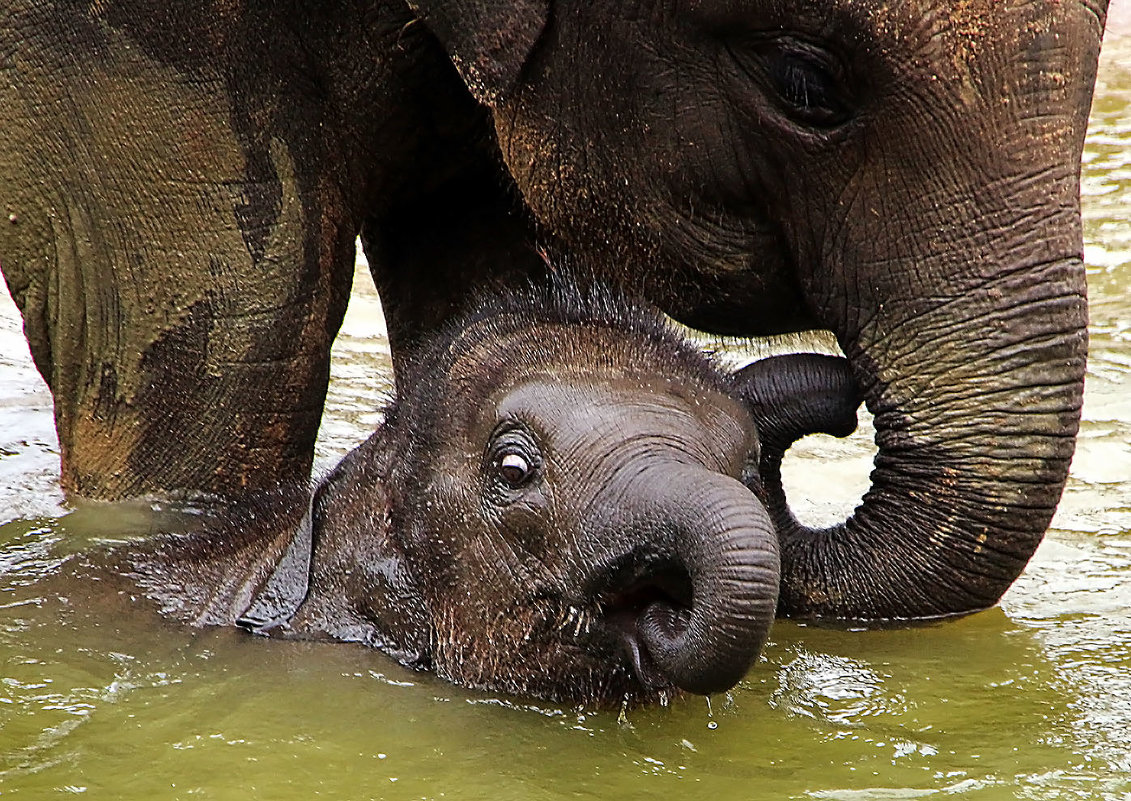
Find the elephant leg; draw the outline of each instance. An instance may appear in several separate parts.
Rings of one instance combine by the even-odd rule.
[[[61,461],[61,483],[67,495],[108,500],[171,491],[228,495],[261,488],[280,480],[300,480],[308,474],[328,380],[330,348],[344,311],[353,264],[353,238],[330,237],[320,258],[295,257],[310,270],[290,271],[253,257],[239,241],[196,246],[168,226],[212,225],[216,221],[188,215],[183,218],[134,217],[107,230],[96,221],[105,213],[99,189],[91,189],[89,206],[71,197],[59,213],[17,202],[18,228],[29,233],[29,242],[4,261],[5,275],[22,314],[35,362],[52,390]],[[320,251],[309,230],[294,219],[276,225],[271,248]],[[211,228],[217,241],[240,236],[230,219]]]
[[[325,180],[319,154],[302,150],[323,141],[274,128],[254,88],[236,94],[208,60],[186,67],[146,52],[120,28],[90,16],[85,8],[20,2],[9,10],[0,50],[19,62],[20,81],[4,79],[0,56],[0,100],[4,131],[0,139],[0,256],[6,281],[21,312],[35,363],[53,392],[64,490],[71,496],[104,499],[176,491],[229,495],[308,475],[327,382],[330,346],[344,312],[352,271],[355,225],[347,219],[340,181]],[[286,112],[300,121],[308,110],[291,98]],[[76,76],[76,53],[91,55]]]
[[[362,227],[362,241],[381,300],[396,374],[401,373],[400,365],[415,352],[422,338],[462,312],[478,293],[497,292],[544,278],[549,267],[536,246],[537,233],[495,155],[478,151],[464,154],[464,165],[436,188],[384,214],[371,216]]]

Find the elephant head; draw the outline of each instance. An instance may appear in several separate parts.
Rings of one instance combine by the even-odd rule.
[[[649,699],[676,689],[709,694],[733,687],[756,659],[773,619],[778,591],[777,541],[767,511],[740,480],[756,473],[758,442],[754,421],[727,376],[655,315],[632,309],[604,293],[530,291],[495,299],[433,339],[399,378],[398,393],[381,428],[334,469],[310,500],[287,497],[274,513],[245,515],[208,534],[134,557],[130,571],[163,606],[195,624],[236,624],[267,635],[363,642],[459,684],[574,702],[603,703]]]
[[[1080,157],[1107,5],[1106,0],[771,0],[668,3],[513,2],[481,8],[463,29],[451,21],[453,2],[414,0],[478,97],[490,106],[503,156],[529,207],[555,241],[602,264],[635,265],[627,282],[687,324],[723,334],[758,335],[817,328],[834,332],[876,422],[878,451],[870,492],[846,523],[821,533],[794,526],[782,531],[784,614],[857,618],[923,617],[972,611],[993,604],[1019,573],[1041,539],[1063,490],[1078,428],[1086,351],[1086,298],[1078,192]]]

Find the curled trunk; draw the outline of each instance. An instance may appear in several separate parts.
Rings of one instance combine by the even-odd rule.
[[[669,683],[689,692],[707,694],[729,690],[749,671],[765,642],[774,617],[778,590],[779,562],[775,536],[767,513],[758,499],[737,480],[698,468],[684,466],[643,473],[638,492],[651,500],[642,516],[618,527],[602,539],[609,544],[619,535],[639,542],[642,534],[647,547],[633,550],[634,572],[611,605],[633,610],[623,629],[623,641],[641,681],[657,685]]]
[[[780,466],[783,453],[798,436],[824,429],[817,421],[823,413],[801,406],[765,428],[761,468],[768,508],[779,533],[783,576],[778,613],[788,616],[868,620],[935,617],[971,612],[994,604],[1020,573],[1043,537],[1066,481],[1080,416],[1086,351],[1086,308],[1081,261],[1066,258],[1006,276],[961,299],[909,320],[901,334],[848,352],[867,404],[874,417],[878,449],[871,487],[858,508],[844,523],[824,530],[805,527],[790,512],[781,485]],[[845,379],[834,371],[814,383],[834,386]],[[1015,301],[1001,310],[1002,297]],[[763,396],[778,391],[763,386]]]

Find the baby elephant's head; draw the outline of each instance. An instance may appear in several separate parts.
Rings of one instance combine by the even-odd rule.
[[[366,569],[382,586],[365,604],[380,634],[367,638],[460,684],[560,700],[605,703],[649,700],[676,688],[706,695],[734,686],[756,660],[774,615],[779,581],[777,541],[766,511],[741,480],[758,462],[756,427],[721,371],[659,318],[598,293],[559,292],[512,297],[473,315],[436,342],[401,376],[399,397],[383,430],[338,468],[320,504],[322,524],[360,533],[353,516],[373,521],[370,461],[382,461],[384,523],[379,570]]]

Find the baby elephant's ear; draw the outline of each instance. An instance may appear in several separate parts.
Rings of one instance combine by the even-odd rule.
[[[550,0],[409,0],[409,5],[446,48],[454,64],[475,97],[482,103],[493,105],[513,87],[548,18]]]

